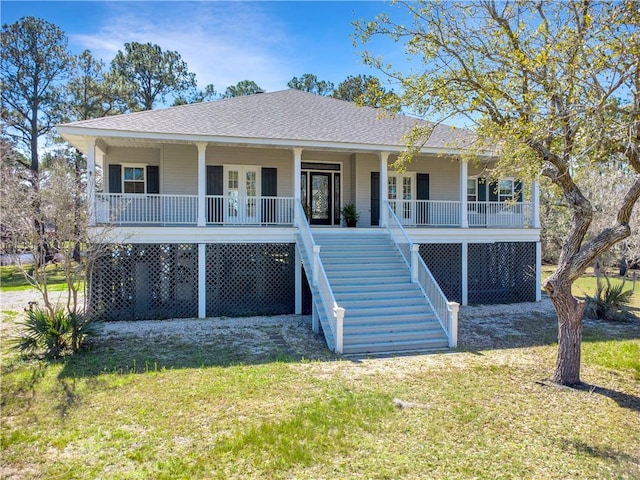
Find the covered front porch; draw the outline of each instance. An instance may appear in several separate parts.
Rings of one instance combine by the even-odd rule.
[[[341,208],[349,204],[354,204],[359,215],[358,227],[384,226],[386,221],[384,205],[386,201],[403,226],[415,228],[498,228],[515,229],[538,228],[538,186],[536,182],[526,185],[511,177],[497,182],[488,180],[489,164],[470,164],[465,160],[440,154],[424,155],[417,158],[402,173],[392,169],[395,154],[387,152],[236,146],[199,142],[195,144],[139,142],[133,146],[111,145],[95,138],[88,149],[90,180],[95,177],[96,167],[101,173],[102,182],[88,182],[90,225],[141,226],[186,226],[209,227],[234,226],[293,226],[296,222],[296,204],[300,203],[310,225],[342,227]]]

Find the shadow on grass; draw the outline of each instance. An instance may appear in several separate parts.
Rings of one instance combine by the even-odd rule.
[[[559,439],[557,442],[563,450],[577,453],[600,459],[615,460],[619,462],[623,462],[632,464],[636,464],[640,463],[640,457],[633,456],[612,448],[605,448],[593,446],[577,440]]]
[[[640,412],[640,397],[628,394],[614,390],[584,383],[573,387],[577,390],[584,391],[588,391],[589,393],[601,395],[609,398],[613,400],[622,408],[628,409],[636,412]]]

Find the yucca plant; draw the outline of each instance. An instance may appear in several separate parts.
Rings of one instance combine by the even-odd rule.
[[[43,310],[37,309],[26,311],[26,317],[24,321],[17,323],[20,330],[14,341],[14,348],[25,353],[34,353],[43,349],[46,356],[56,357],[61,355],[69,345],[69,341],[71,332],[71,323],[67,314],[61,309],[56,310],[51,314]]]
[[[71,327],[71,336],[70,338],[71,348],[74,352],[80,349],[85,342],[87,338],[98,335],[100,330],[100,325],[98,321],[81,313],[71,313],[68,315]]]
[[[35,309],[26,311],[26,317],[23,321],[18,323],[19,332],[13,340],[13,348],[25,353],[36,353],[42,350],[47,357],[57,357],[62,355],[66,352],[75,352],[82,346],[88,337],[97,335],[100,331],[98,322],[80,313],[67,313],[61,309],[54,310],[52,314],[45,310]]]
[[[607,281],[606,286],[599,283],[596,288],[595,295],[588,297],[589,303],[591,303],[594,314],[598,319],[613,320],[619,319],[622,313],[626,312],[626,307],[630,302],[633,294],[633,290],[624,290],[624,283],[612,285]]]

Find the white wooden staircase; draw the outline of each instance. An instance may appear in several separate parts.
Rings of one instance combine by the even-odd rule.
[[[448,348],[449,344],[447,335],[425,295],[417,283],[412,283],[409,268],[390,236],[385,230],[331,230],[313,229],[313,238],[320,247],[320,258],[337,304],[345,309],[343,324],[343,354],[403,352]],[[324,309],[317,308],[317,314],[329,347],[334,350],[335,341]]]

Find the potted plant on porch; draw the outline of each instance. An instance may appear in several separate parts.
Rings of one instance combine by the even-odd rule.
[[[355,227],[359,218],[359,214],[357,211],[355,204],[348,203],[344,205],[341,209],[341,214],[347,227]]]

